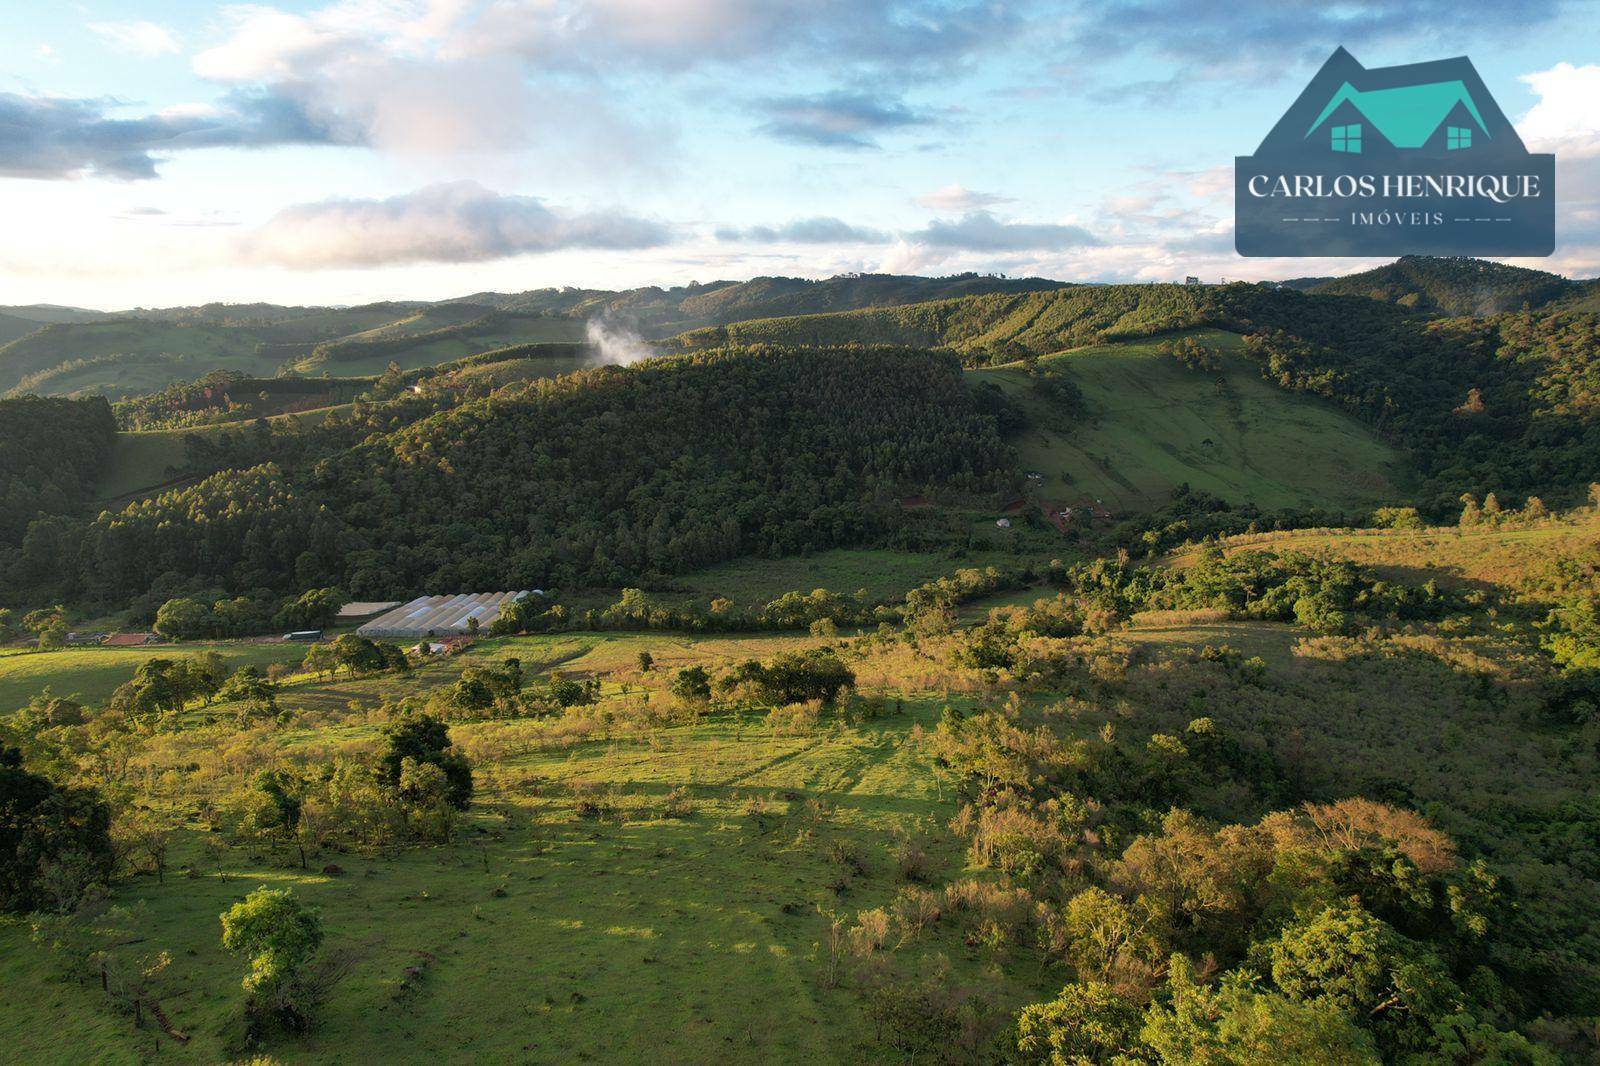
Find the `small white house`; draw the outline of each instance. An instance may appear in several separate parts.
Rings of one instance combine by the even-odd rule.
[[[1004,529],[1010,529],[1012,524],[1010,518],[1001,518],[996,521],[997,527]]]

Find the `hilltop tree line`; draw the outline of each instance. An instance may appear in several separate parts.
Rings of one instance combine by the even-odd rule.
[[[329,451],[323,446],[361,432],[356,426],[285,449],[282,461],[217,475],[85,523],[33,531],[21,551],[33,564],[23,579],[65,595],[124,600],[159,584],[285,591],[336,585],[359,597],[420,588],[621,585],[744,555],[796,554],[878,538],[896,517],[898,496],[919,491],[989,496],[1007,486],[1014,460],[992,416],[977,408],[954,357],[903,349],[756,350],[717,351],[633,368],[603,367],[558,379],[524,383]],[[383,404],[368,404],[365,426],[404,418]]]

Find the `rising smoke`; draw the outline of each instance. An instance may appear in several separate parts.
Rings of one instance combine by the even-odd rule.
[[[654,353],[642,338],[630,330],[595,319],[587,322],[586,327],[587,340],[593,349],[592,361],[600,365],[628,365],[653,357]]]

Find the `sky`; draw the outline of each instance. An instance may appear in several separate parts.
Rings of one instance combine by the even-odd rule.
[[[1241,259],[1232,250],[1232,158],[1252,152],[1329,53],[1342,44],[1369,68],[1467,54],[1531,150],[1557,152],[1558,248],[1549,259],[1512,261],[1581,277],[1600,275],[1600,1],[1543,0],[1370,2],[1120,0],[320,0],[234,4],[191,0],[0,0],[0,304],[46,302],[110,309],[217,301],[340,304],[570,285],[610,289],[775,275],[823,277],[850,271],[943,274],[972,271],[1087,281],[1248,280],[1349,272],[1375,263],[1349,259]]]

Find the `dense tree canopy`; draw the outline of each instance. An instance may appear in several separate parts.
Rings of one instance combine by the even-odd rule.
[[[142,592],[170,572],[230,590],[338,585],[357,595],[399,594],[419,588],[522,587],[583,583],[612,586],[748,554],[791,554],[868,540],[896,518],[898,495],[935,488],[954,493],[991,494],[1006,484],[1011,458],[992,416],[976,409],[955,359],[903,349],[751,350],[709,353],[627,369],[608,367],[508,389],[347,447],[226,473],[100,517],[82,532],[76,553],[85,590],[111,599]]]
[[[39,517],[68,514],[88,496],[94,484],[103,472],[117,428],[109,405],[101,398],[82,400],[30,398],[0,400],[0,545],[20,542],[30,523]]]

